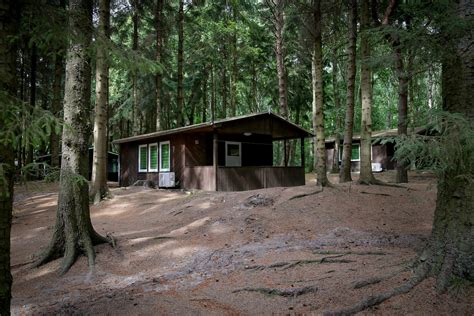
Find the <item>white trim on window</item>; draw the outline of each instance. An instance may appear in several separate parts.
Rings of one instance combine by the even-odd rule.
[[[159,160],[158,151],[157,154],[157,163],[156,168],[152,168],[151,165],[151,151],[153,147],[155,147],[157,152],[158,150],[158,143],[150,143],[152,144],[148,144],[148,172],[158,172],[158,165],[159,163],[158,158]]]
[[[145,145],[139,145],[138,148],[138,172],[146,172],[148,171],[147,167],[148,163],[148,155],[147,144],[143,144]],[[144,168],[141,167],[143,167],[141,164],[141,152],[144,147],[147,157],[146,161]]]
[[[166,141],[164,142],[160,142],[159,145],[159,168],[160,172],[169,172],[171,168],[171,150],[170,141]],[[163,168],[162,153],[162,146],[164,145],[168,145],[168,149],[169,153],[168,158],[168,168]]]

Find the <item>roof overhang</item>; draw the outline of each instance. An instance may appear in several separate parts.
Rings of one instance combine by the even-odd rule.
[[[133,142],[160,137],[179,134],[196,133],[211,133],[215,132],[219,134],[240,134],[244,133],[263,134],[271,135],[273,140],[294,139],[311,137],[315,136],[310,132],[276,114],[269,112],[262,112],[260,113],[251,114],[208,122],[151,133],[124,138],[113,141],[113,143],[117,144]]]

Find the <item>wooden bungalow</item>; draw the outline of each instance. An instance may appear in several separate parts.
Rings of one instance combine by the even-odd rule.
[[[384,143],[381,141],[385,138],[394,137],[398,135],[397,129],[386,130],[376,131],[372,132],[372,149],[371,153],[372,167],[373,171],[392,170],[396,168],[396,163],[394,159],[395,147],[395,142],[388,142]],[[351,171],[356,172],[360,171],[360,134],[354,134],[351,155]],[[326,149],[327,167],[330,171],[332,166],[334,157],[335,139],[333,136],[326,139]],[[409,129],[409,134],[412,133],[421,134],[427,131],[425,128],[416,128],[414,129]],[[341,164],[342,154],[342,138],[339,152],[338,163]]]
[[[273,113],[258,113],[225,119],[120,139],[113,142],[120,145],[120,170],[119,182],[121,186],[129,186],[140,180],[151,180],[160,187],[179,187],[189,189],[199,189],[211,191],[239,191],[281,186],[305,185],[304,166],[304,138],[313,137],[311,133]],[[273,166],[273,141],[285,141],[290,139],[300,139],[301,166]]]

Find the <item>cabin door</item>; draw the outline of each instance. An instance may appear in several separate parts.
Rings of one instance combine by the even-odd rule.
[[[241,162],[241,143],[239,142],[227,142],[226,140],[225,145],[225,166],[228,167],[241,167],[242,163]]]

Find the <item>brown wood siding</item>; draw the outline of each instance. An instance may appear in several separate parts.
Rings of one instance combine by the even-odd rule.
[[[157,143],[168,141],[170,141],[171,156],[170,163],[170,171],[175,173],[175,178],[178,185],[182,182],[184,169],[184,137],[180,135],[176,136],[172,135],[154,139],[150,139],[137,142],[127,143],[120,144],[120,186],[129,186],[134,184],[138,180],[151,180],[158,184],[159,178],[159,172],[138,172],[138,149],[139,145]]]
[[[218,191],[240,191],[283,186],[296,186],[305,184],[304,171],[303,167],[218,167]]]
[[[189,189],[196,189],[210,191],[215,191],[214,170],[213,166],[202,166],[198,167],[186,167],[184,170],[183,187]]]

